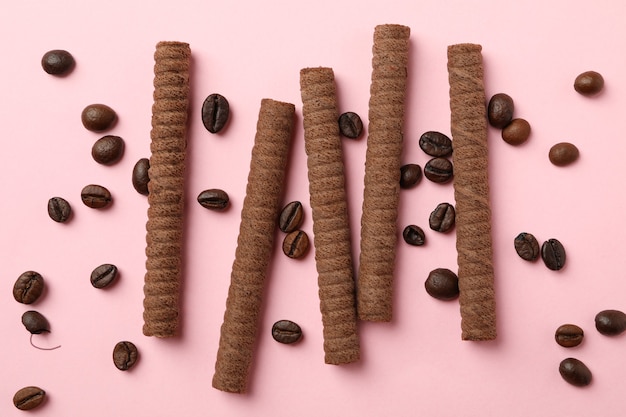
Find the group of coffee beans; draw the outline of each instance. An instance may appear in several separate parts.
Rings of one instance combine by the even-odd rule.
[[[540,248],[538,241],[534,235],[526,232],[521,232],[514,239],[514,247],[517,254],[523,259],[527,261],[535,261],[540,255],[544,263],[549,269],[557,271],[562,269],[565,265],[566,259],[566,252],[562,243],[558,239],[552,238],[544,241]]]

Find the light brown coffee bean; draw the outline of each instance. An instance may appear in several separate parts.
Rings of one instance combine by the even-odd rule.
[[[292,201],[285,206],[281,211],[279,218],[278,224],[281,231],[286,233],[290,233],[298,229],[301,225],[303,221],[304,217],[304,212],[303,207],[300,201]]]
[[[584,334],[583,329],[576,325],[572,324],[565,324],[558,327],[555,333],[555,339],[557,343],[561,346],[566,347],[574,347],[579,345],[583,342]]]
[[[95,209],[104,208],[108,206],[112,203],[112,198],[111,194],[108,189],[99,185],[91,184],[84,187],[81,192],[81,199],[84,204],[89,207]]]
[[[517,118],[512,120],[509,124],[502,129],[501,135],[503,140],[507,143],[513,145],[519,145],[527,141],[529,137],[531,132],[531,128],[529,123],[525,119]]]
[[[23,410],[31,410],[40,406],[44,401],[46,397],[46,392],[42,389],[36,386],[28,386],[19,390],[14,394],[13,398],[13,402],[16,408]]]
[[[579,93],[583,95],[589,96],[597,94],[603,89],[604,85],[604,80],[603,76],[599,73],[595,71],[587,71],[582,73],[577,76],[574,82],[574,89]]]
[[[288,257],[293,258],[300,258],[305,255],[308,250],[309,245],[309,241],[308,236],[304,231],[300,230],[296,230],[286,235],[283,242],[283,251]]]
[[[556,144],[552,146],[549,152],[549,159],[551,163],[557,166],[566,166],[574,162],[578,159],[579,155],[579,151],[577,147],[570,143],[566,142],[562,142]]]

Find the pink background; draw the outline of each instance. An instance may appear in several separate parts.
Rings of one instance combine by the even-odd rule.
[[[626,336],[604,337],[594,329],[594,314],[606,308],[626,310],[626,257],[623,252],[626,200],[623,190],[624,141],[623,122],[626,105],[626,3],[616,0],[507,2],[491,0],[355,1],[316,0],[307,3],[279,0],[238,4],[226,1],[34,1],[5,2],[0,13],[0,36],[4,41],[0,83],[2,227],[0,234],[0,332],[2,336],[0,416],[23,415],[12,405],[12,394],[25,385],[39,385],[49,393],[47,404],[32,414],[50,416],[322,416],[434,416],[623,415]],[[307,66],[329,66],[335,70],[340,111],[356,111],[367,122],[373,29],[380,23],[400,23],[411,27],[411,54],[403,162],[424,165],[429,158],[418,148],[419,135],[430,129],[450,134],[446,47],[451,44],[469,42],[482,44],[487,97],[503,91],[515,98],[516,116],[528,119],[534,132],[527,143],[516,148],[501,141],[499,130],[489,128],[491,195],[499,336],[494,343],[461,342],[459,303],[433,300],[423,289],[427,273],[438,266],[456,270],[455,232],[444,235],[428,230],[428,215],[439,202],[453,202],[453,187],[424,181],[416,188],[401,191],[398,231],[412,222],[425,228],[428,245],[418,248],[398,243],[393,322],[359,324],[363,356],[359,363],[338,367],[323,363],[322,331],[313,252],[300,261],[286,258],[279,249],[282,235],[277,232],[249,393],[241,396],[214,390],[211,383],[260,102],[265,97],[295,103],[298,114],[284,201],[301,200],[307,209],[303,229],[312,236],[298,71]],[[149,156],[154,44],[163,39],[189,42],[193,51],[192,100],[188,149],[187,226],[181,336],[167,341],[142,335],[146,198],[133,190],[129,176],[137,159]],[[92,161],[90,147],[101,135],[83,129],[79,113],[90,103],[106,103],[117,111],[120,121],[110,132],[126,140],[126,154],[117,165],[106,167]],[[357,260],[366,137],[343,141],[354,251]],[[567,249],[567,265],[560,273],[520,259],[513,250],[513,238],[525,230],[541,241],[557,237]],[[225,132],[213,136],[202,127],[200,109],[205,96],[217,92],[229,99],[233,115]],[[48,292],[30,307],[14,302],[11,291],[17,276],[28,269],[44,275]],[[52,332],[33,339],[41,346],[63,345],[49,353],[32,348],[19,317],[32,307],[50,319]],[[78,63],[73,73],[62,79],[42,71],[39,60],[46,51],[57,48],[70,50]],[[595,376],[587,388],[572,387],[560,378],[558,363],[569,355],[585,361]],[[114,205],[106,211],[91,210],[80,202],[80,189],[91,182],[107,186],[114,195]],[[114,344],[127,339],[137,344],[142,357],[130,372],[117,371],[110,358]],[[298,345],[281,345],[270,338],[271,323],[286,318],[300,323],[306,336]],[[576,75],[591,68],[605,75],[605,92],[590,99],[577,94],[572,87]],[[233,206],[225,213],[207,211],[194,201],[200,190],[219,187],[229,192]],[[581,157],[573,166],[558,169],[547,160],[548,148],[564,140],[578,145]],[[554,330],[563,323],[578,323],[587,333],[583,345],[569,350],[554,343]],[[104,262],[120,267],[119,283],[106,290],[95,290],[88,281],[91,270]],[[74,216],[69,224],[57,224],[47,216],[46,201],[60,195],[73,204]]]

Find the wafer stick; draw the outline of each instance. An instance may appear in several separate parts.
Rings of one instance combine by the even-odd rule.
[[[448,66],[450,90],[451,130],[453,141],[454,184],[456,206],[456,243],[458,255],[458,276],[459,280],[462,340],[491,340],[496,338],[496,321],[494,283],[494,274],[492,262],[491,217],[489,197],[486,100],[484,91],[481,46],[473,44],[457,44],[448,47]]]
[[[332,68],[305,68],[300,71],[300,82],[303,105],[303,118],[305,147],[307,158],[310,198],[312,210],[315,254],[323,329],[325,362],[329,364],[342,364],[356,361],[360,358],[359,340],[357,332],[356,301],[345,183],[343,158],[339,130],[334,74]]]
[[[245,198],[243,203],[238,241],[231,276],[231,281],[229,289],[212,384],[214,388],[227,392],[242,393],[246,391],[249,371],[252,363],[266,274],[270,260],[279,214],[289,147],[294,125],[295,105],[267,99],[263,99],[261,103]]]
[[[184,183],[186,138],[186,126],[188,114],[189,94],[189,72],[191,52],[188,44],[179,42],[161,42],[156,45],[154,72],[154,88],[152,112],[151,150],[148,191],[148,220],[146,226],[146,270],[144,288],[144,320],[143,333],[148,336],[167,337],[174,336],[177,332],[179,321],[179,295],[181,275],[183,235]]]
[[[375,27],[372,64],[373,68],[370,91],[368,135],[365,168],[364,193],[361,223],[361,247],[359,273],[357,283],[357,309],[359,319],[373,321],[390,321],[392,317],[392,292],[397,236],[396,222],[399,197],[399,188],[406,88],[410,29],[400,25],[380,25]]]

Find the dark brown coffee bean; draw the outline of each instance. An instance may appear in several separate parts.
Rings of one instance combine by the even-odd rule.
[[[308,236],[304,231],[300,230],[296,230],[286,235],[283,242],[283,251],[288,257],[293,258],[299,258],[305,255],[308,249],[309,245],[309,241]]]
[[[509,95],[502,93],[493,95],[489,102],[487,111],[489,123],[494,127],[502,129],[508,125],[513,120],[514,106],[513,100]]]
[[[198,195],[197,200],[200,205],[205,208],[212,210],[222,210],[226,209],[229,205],[229,198],[228,194],[224,191],[220,189],[209,189],[203,191]]]
[[[340,132],[343,136],[353,139],[360,137],[363,131],[363,124],[361,119],[359,115],[353,112],[346,112],[341,114],[338,121]]]
[[[114,125],[117,120],[116,112],[109,106],[102,104],[92,104],[84,108],[81,115],[81,121],[86,129],[95,132],[101,132],[110,128]]]
[[[42,389],[36,386],[28,386],[19,390],[14,394],[13,398],[13,402],[16,408],[23,410],[31,410],[40,406],[44,401],[46,397],[46,392]]]
[[[124,140],[120,136],[106,135],[96,141],[92,147],[92,156],[95,161],[101,164],[108,165],[114,164],[120,160],[123,154],[125,146]]]
[[[544,262],[547,267],[552,270],[558,270],[562,269],[565,265],[566,259],[566,253],[564,248],[561,242],[556,239],[550,239],[543,243],[541,250],[541,255]]]
[[[134,166],[132,173],[132,184],[137,192],[143,195],[148,195],[149,193],[148,187],[149,179],[149,174],[150,162],[148,158],[140,158]]]
[[[596,328],[601,334],[611,336],[622,334],[626,329],[626,315],[624,312],[617,310],[604,310],[595,315],[595,324]]]
[[[25,304],[31,304],[38,300],[45,288],[45,283],[43,277],[38,272],[32,271],[26,271],[19,276],[16,281],[13,288],[13,295],[16,301]]]
[[[579,93],[588,96],[594,95],[598,93],[603,89],[604,85],[604,79],[602,75],[597,72],[593,71],[586,71],[577,76],[574,83],[574,89]]]
[[[425,288],[428,294],[434,298],[441,300],[453,300],[459,296],[458,276],[451,270],[444,268],[438,268],[430,272],[425,282]]]
[[[53,197],[49,199],[47,206],[49,217],[53,220],[60,223],[66,222],[70,217],[72,212],[69,202],[64,199],[60,197]]]
[[[45,53],[42,58],[41,63],[42,67],[46,73],[53,75],[64,75],[69,73],[75,66],[75,61],[72,55],[68,51],[62,50],[52,50]]]
[[[112,196],[108,189],[102,186],[98,185],[91,184],[84,187],[81,192],[81,199],[85,205],[91,208],[104,208],[110,205],[112,201]]]
[[[136,363],[138,359],[139,355],[138,349],[132,342],[126,341],[121,341],[116,344],[113,351],[113,361],[115,366],[120,370],[125,371],[131,369]]]
[[[229,103],[225,97],[219,94],[210,94],[205,100],[202,107],[202,122],[207,130],[212,133],[217,133],[222,130],[228,121],[230,112],[229,109]]]
[[[400,184],[401,189],[407,189],[412,187],[418,184],[421,180],[423,175],[422,170],[420,166],[416,164],[406,164],[401,167]]]
[[[272,327],[272,336],[277,342],[285,344],[291,344],[297,342],[302,339],[303,333],[300,326],[296,323],[292,321],[288,320],[280,320],[275,323]]]
[[[405,242],[411,245],[416,246],[421,246],[425,244],[425,234],[422,228],[418,226],[414,225],[409,225],[404,228],[403,233],[403,238]]]
[[[44,332],[49,332],[50,328],[49,324],[46,318],[40,313],[36,311],[31,310],[23,313],[22,318],[22,323],[28,331],[32,334],[40,334]]]
[[[562,361],[559,366],[559,372],[564,380],[572,385],[581,387],[589,385],[592,380],[592,375],[590,369],[580,360],[573,358],[567,358]]]
[[[453,179],[453,165],[451,161],[446,158],[441,157],[437,157],[430,160],[425,164],[424,171],[424,176],[431,181],[438,183],[446,183]]]
[[[279,218],[278,224],[281,231],[286,233],[290,233],[298,229],[301,225],[303,221],[304,216],[304,212],[303,207],[300,201],[292,201],[285,206],[281,211]]]
[[[515,237],[514,242],[514,246],[517,253],[521,258],[528,261],[532,261],[536,260],[539,256],[540,251],[539,244],[536,238],[532,234],[523,232]]]
[[[419,147],[427,154],[434,157],[445,157],[451,155],[452,151],[453,151],[451,139],[446,135],[440,132],[434,131],[429,131],[422,134],[419,140]]]
[[[448,203],[440,203],[431,213],[429,217],[429,225],[432,230],[440,232],[445,233],[449,231],[454,227],[455,223],[455,215],[456,215],[454,206]]]
[[[527,141],[530,135],[531,129],[530,124],[525,119],[517,118],[511,121],[507,126],[502,129],[501,135],[503,140],[507,143],[513,145],[519,145]]]
[[[579,345],[583,342],[584,334],[583,329],[576,325],[572,324],[565,324],[558,327],[555,333],[555,339],[557,343],[561,346],[566,347],[574,347]]]
[[[566,142],[562,142],[556,144],[552,146],[549,152],[549,159],[554,165],[559,166],[565,166],[570,164],[574,162],[578,159],[579,155],[579,151],[577,147],[570,143]]]
[[[117,279],[118,273],[118,269],[115,265],[111,264],[102,264],[94,269],[91,274],[90,279],[92,286],[99,289],[107,287],[113,283]]]

